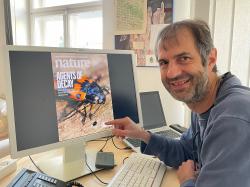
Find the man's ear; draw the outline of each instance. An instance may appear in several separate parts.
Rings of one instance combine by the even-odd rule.
[[[212,48],[208,57],[208,67],[212,72],[213,67],[216,65],[217,59],[217,49],[216,48]]]

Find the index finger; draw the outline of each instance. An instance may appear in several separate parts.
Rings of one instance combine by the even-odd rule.
[[[116,126],[125,124],[127,121],[128,123],[127,119],[128,121],[128,117],[124,117],[126,118],[122,118],[113,120],[106,122],[105,121],[105,125],[111,125]]]

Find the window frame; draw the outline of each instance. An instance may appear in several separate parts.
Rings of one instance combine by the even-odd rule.
[[[33,8],[33,2],[32,0],[28,0],[29,2],[29,25],[30,31],[29,40],[31,45],[34,45],[34,32],[35,18],[38,17],[54,15],[62,15],[63,17],[63,23],[64,43],[64,47],[70,47],[70,34],[69,36],[70,25],[69,18],[70,14],[75,13],[80,13],[92,11],[102,11],[102,15],[103,13],[103,4],[102,0],[93,1],[93,2],[80,3],[64,5],[49,7],[37,8]]]

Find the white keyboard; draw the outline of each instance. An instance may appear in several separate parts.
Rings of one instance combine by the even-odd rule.
[[[127,159],[122,167],[114,177],[109,184],[108,187],[160,187],[162,180],[166,170],[166,168],[165,164],[157,159],[152,157],[153,156],[146,155],[139,153],[132,153],[130,157]]]

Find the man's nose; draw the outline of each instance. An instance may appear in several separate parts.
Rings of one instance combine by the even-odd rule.
[[[176,62],[172,61],[171,63],[170,61],[166,70],[165,75],[168,79],[171,79],[176,77],[180,75],[181,75],[182,71],[181,68]]]

